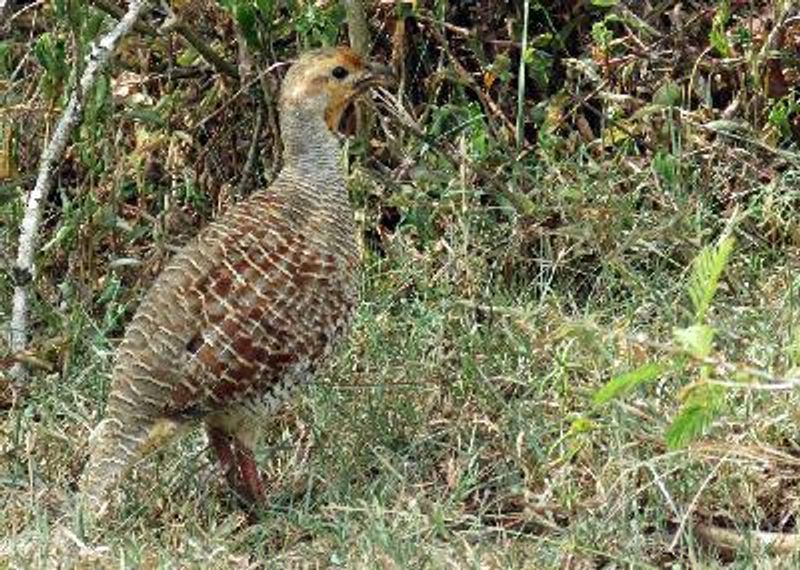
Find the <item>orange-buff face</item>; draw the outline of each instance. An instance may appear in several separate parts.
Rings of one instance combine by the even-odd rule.
[[[303,56],[294,64],[284,80],[281,99],[284,108],[301,107],[323,105],[326,124],[332,132],[338,128],[343,113],[352,100],[370,87],[377,85],[389,85],[394,79],[389,67],[367,61],[348,48],[330,48],[311,52]]]

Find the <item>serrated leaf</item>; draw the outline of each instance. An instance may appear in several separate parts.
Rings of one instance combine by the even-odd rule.
[[[657,378],[666,371],[669,367],[664,364],[656,362],[651,362],[639,367],[631,371],[624,373],[613,378],[609,381],[595,393],[593,400],[595,406],[603,405],[629,392],[643,383],[651,381]]]
[[[695,311],[696,319],[699,323],[703,321],[718,288],[719,282],[735,243],[733,237],[728,237],[715,246],[708,246],[702,249],[693,262],[693,267],[688,286],[688,293]]]
[[[672,449],[683,447],[703,433],[704,430],[714,418],[707,407],[700,405],[693,405],[684,407],[679,414],[673,421],[666,433],[666,439],[668,447]]]
[[[673,335],[676,340],[684,351],[689,353],[696,358],[703,359],[709,356],[711,352],[715,331],[710,327],[706,325],[694,325],[686,328],[677,328],[673,330]]]

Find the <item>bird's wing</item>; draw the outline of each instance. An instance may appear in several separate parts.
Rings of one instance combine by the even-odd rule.
[[[187,332],[183,353],[178,355],[179,371],[173,377],[170,395],[163,411],[169,415],[203,414],[275,389],[288,375],[309,372],[345,326],[356,295],[350,276],[355,271],[354,264],[329,253],[323,253],[325,244],[316,242],[311,227],[289,223],[286,217],[273,212],[268,219],[254,219],[250,213],[234,212],[223,222],[238,228],[235,236],[226,235],[218,244],[219,257],[200,273],[184,291],[191,300],[187,309],[197,311],[194,330]],[[191,264],[193,259],[176,259],[176,265]]]
[[[110,398],[114,405],[132,411],[178,416],[201,415],[276,388],[291,373],[298,374],[311,367],[345,327],[357,295],[354,281],[356,259],[339,253],[326,242],[318,220],[298,213],[279,192],[259,193],[236,205],[203,230],[193,242],[174,256],[147,294],[134,317],[119,348]]]

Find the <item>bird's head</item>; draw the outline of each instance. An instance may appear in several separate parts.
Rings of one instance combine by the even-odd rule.
[[[367,61],[347,47],[317,49],[303,54],[290,68],[283,82],[280,99],[283,113],[298,111],[322,116],[331,131],[337,131],[342,115],[350,102],[373,86],[390,84],[393,80],[393,74],[388,67]]]

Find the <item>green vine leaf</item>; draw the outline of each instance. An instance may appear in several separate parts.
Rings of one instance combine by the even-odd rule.
[[[654,380],[660,376],[670,368],[668,365],[657,362],[652,362],[641,366],[633,370],[614,377],[609,381],[595,393],[593,400],[595,406],[603,405],[614,399],[618,398],[644,383]]]
[[[676,341],[684,351],[701,360],[708,357],[711,354],[715,330],[706,325],[699,324],[684,328],[677,328],[673,330],[673,334]]]
[[[703,322],[719,285],[720,278],[735,244],[734,238],[729,237],[724,239],[715,246],[708,246],[702,249],[694,261],[688,287],[688,293],[695,311],[696,322]]]

